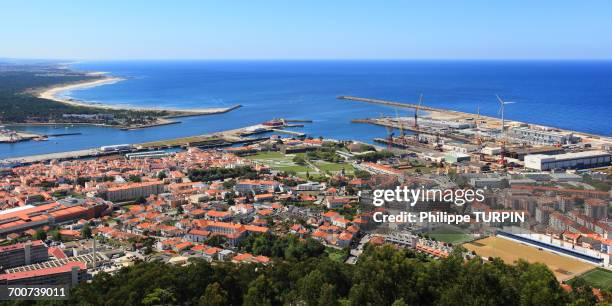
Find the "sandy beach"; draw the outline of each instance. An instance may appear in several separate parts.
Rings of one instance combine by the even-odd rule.
[[[37,97],[75,106],[102,108],[100,109],[123,110],[148,111],[167,111],[175,113],[179,116],[192,115],[202,115],[222,113],[227,112],[236,108],[236,106],[225,108],[182,109],[155,108],[147,107],[137,107],[126,105],[113,105],[88,102],[75,99],[58,97],[58,94],[65,91],[76,90],[80,90],[98,86],[114,84],[125,80],[124,78],[109,76],[104,76],[103,78],[75,83],[69,84],[63,84],[56,86],[43,89],[36,93]],[[93,72],[89,75],[101,75],[106,74],[103,72]]]
[[[56,96],[61,92],[72,90],[77,90],[89,88],[103,85],[107,85],[116,83],[125,79],[117,77],[103,77],[105,78],[93,80],[70,84],[65,84],[44,89],[39,92],[37,96],[40,98],[47,99],[59,102],[76,106],[81,106],[92,107],[92,106],[104,108],[115,108],[114,106],[108,105],[101,105],[89,103],[72,99],[61,98]]]

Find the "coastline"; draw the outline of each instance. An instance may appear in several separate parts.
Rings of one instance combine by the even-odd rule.
[[[113,84],[125,80],[124,78],[106,76],[100,79],[83,81],[69,84],[62,84],[42,89],[35,95],[40,98],[54,101],[74,106],[103,108],[108,109],[115,109],[115,106],[90,103],[68,98],[61,98],[56,95],[62,92],[72,90],[80,90],[100,86]],[[92,73],[88,75],[99,75],[104,73]]]
[[[466,112],[427,106],[419,106],[419,111],[420,117],[438,120],[471,120],[478,118],[483,126],[493,129],[500,129],[501,125],[500,118]],[[505,119],[505,126],[513,126],[530,125],[548,129],[556,130],[563,133],[572,134],[583,138],[583,142],[587,143],[608,142],[612,142],[612,137],[609,136],[578,131],[540,124],[508,119]],[[385,105],[402,108],[415,109],[416,105],[414,104],[386,100],[348,96],[340,96],[336,99],[366,103]]]
[[[184,109],[145,107],[140,107],[125,105],[114,105],[84,101],[76,99],[59,97],[58,94],[65,91],[74,90],[80,90],[100,86],[114,84],[126,80],[125,78],[106,75],[99,79],[83,81],[75,83],[61,84],[36,90],[35,93],[36,97],[62,103],[73,106],[112,110],[145,111],[164,111],[172,114],[167,117],[176,117],[219,114],[230,111],[239,107],[239,105],[235,105],[230,107],[220,108]],[[106,72],[92,72],[87,75],[104,75]]]

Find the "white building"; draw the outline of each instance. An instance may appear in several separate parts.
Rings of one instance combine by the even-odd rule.
[[[319,191],[324,189],[326,187],[325,186],[318,182],[309,182],[301,184],[300,184],[296,186],[296,189],[299,191]]]
[[[580,169],[601,167],[610,165],[611,160],[611,156],[609,153],[602,151],[586,151],[584,152],[570,153],[555,155],[548,155],[538,154],[525,156],[525,167],[528,168],[540,170],[567,169]]]
[[[570,133],[565,133],[549,130],[525,127],[512,127],[509,132],[509,137],[514,138],[522,142],[534,144],[544,144],[548,145],[576,143],[581,139]]]

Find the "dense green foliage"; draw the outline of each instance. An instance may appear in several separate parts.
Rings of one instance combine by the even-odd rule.
[[[599,288],[605,289],[612,290],[612,271],[606,269],[600,268],[596,268],[579,276],[579,277],[572,280],[575,281],[581,280],[594,287]]]
[[[189,169],[188,174],[190,180],[195,181],[206,181],[224,180],[230,178],[237,178],[237,177],[253,179],[257,178],[257,172],[250,167],[244,166],[245,167],[227,168],[218,168],[196,169]]]
[[[362,179],[366,179],[366,180],[371,178],[371,174],[368,172],[363,170],[355,169],[354,174],[355,177]]]
[[[367,162],[375,162],[379,160],[389,158],[394,156],[395,155],[391,152],[387,151],[382,151],[378,152],[369,152],[364,154],[356,155],[355,155],[354,159],[355,159]]]
[[[283,258],[289,260],[304,260],[308,258],[317,257],[325,253],[325,249],[324,246],[312,239],[300,240],[298,236],[290,235],[280,237],[269,233],[264,234],[251,235],[240,243],[240,249],[244,252],[248,252],[254,255],[261,255],[276,258]]]
[[[460,255],[454,254],[447,259],[430,261],[409,251],[397,250],[390,246],[367,248],[355,266],[332,261],[326,256],[309,257],[299,255],[300,260],[276,260],[273,264],[266,266],[247,264],[220,263],[212,265],[203,261],[193,261],[191,265],[182,267],[156,263],[142,263],[123,269],[115,275],[100,274],[90,283],[81,284],[72,290],[69,303],[83,305],[153,305],[157,304],[196,305],[424,305],[559,305],[573,303],[577,305],[591,305],[595,300],[587,287],[576,287],[573,294],[566,293],[549,270],[544,265],[521,262],[515,265],[508,265],[498,260],[486,263],[476,259],[465,262]],[[249,244],[256,248],[256,242],[261,236]]]
[[[70,119],[62,118],[62,114],[96,114],[101,112],[113,115],[117,118],[128,118],[137,122],[146,117],[153,116],[166,115],[166,112],[150,111],[109,110],[92,107],[83,107],[70,105],[36,97],[34,90],[60,84],[84,81],[95,79],[100,76],[93,76],[64,69],[56,68],[54,66],[22,65],[4,64],[0,63],[0,122],[46,122],[51,121],[70,122]],[[80,120],[74,118],[75,122]],[[103,122],[110,124],[114,122]]]
[[[337,163],[343,161],[342,157],[336,153],[334,148],[323,148],[316,150],[307,152],[306,156],[310,159],[313,160],[322,160],[330,162]]]
[[[296,164],[301,165],[305,165],[306,163],[305,159],[304,158],[304,157],[297,155],[291,160]]]

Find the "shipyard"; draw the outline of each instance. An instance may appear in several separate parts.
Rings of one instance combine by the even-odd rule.
[[[192,259],[212,263],[273,265],[273,255],[253,254],[248,244],[258,237],[296,237],[296,241],[313,241],[338,262],[357,267],[365,254],[364,245],[379,247],[390,244],[396,249],[420,254],[432,260],[443,260],[454,253],[466,259],[477,258],[482,265],[496,255],[508,259],[526,258],[555,270],[553,278],[560,282],[580,278],[583,273],[607,274],[612,268],[612,228],[609,217],[610,189],[610,138],[510,121],[503,118],[484,118],[471,114],[427,108],[428,114],[419,114],[422,102],[411,115],[361,119],[354,123],[386,126],[387,136],[372,135],[372,142],[328,138],[300,131],[303,127],[316,124],[316,120],[276,118],[250,126],[213,133],[148,142],[107,145],[89,149],[3,159],[0,174],[4,182],[0,208],[0,257],[9,258],[0,272],[0,284],[61,284],[69,279],[72,285],[90,282],[103,272],[112,275],[144,260],[187,267]],[[36,254],[25,258],[18,254]]]
[[[2,7],[0,57],[0,299],[5,305],[281,306],[533,305],[612,306],[612,40],[612,1],[360,1],[67,1],[5,1]]]
[[[349,96],[341,96],[337,98],[350,102],[369,103],[383,105],[396,109],[396,117],[382,116],[378,118],[353,119],[354,124],[370,124],[384,126],[387,130],[387,138],[373,138],[374,142],[382,143],[390,150],[397,149],[411,151],[426,159],[437,161],[444,160],[453,163],[468,161],[483,169],[500,170],[511,170],[515,168],[523,168],[535,170],[579,170],[591,168],[608,167],[610,163],[610,151],[612,147],[612,138],[505,119],[504,114],[513,102],[505,101],[496,95],[501,118],[490,117],[450,110],[425,106],[423,102],[423,95],[419,95],[419,103],[407,103]],[[400,116],[400,110],[413,109],[413,116]]]

